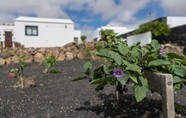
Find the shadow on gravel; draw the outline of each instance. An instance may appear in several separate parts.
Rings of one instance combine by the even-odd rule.
[[[146,98],[142,101],[138,103],[136,101],[135,103],[135,98],[134,96],[130,94],[126,94],[122,96],[121,97],[121,101],[116,107],[114,99],[114,94],[108,94],[110,95],[103,94],[99,94],[98,96],[102,101],[103,99],[103,104],[101,105],[96,105],[91,106],[89,101],[85,101],[84,104],[85,105],[80,107],[75,110],[81,111],[82,110],[95,112],[99,117],[101,113],[105,117],[116,117],[120,118],[125,117],[137,117],[141,116],[143,118],[156,118],[160,117],[161,113],[162,113],[161,102],[160,100],[151,100]]]
[[[115,105],[114,96],[114,94],[108,94],[110,95],[103,94],[99,94],[98,96],[102,101],[103,99],[103,104],[101,105],[90,105],[90,101],[86,101],[84,102],[84,106],[82,106],[74,110],[80,111],[84,110],[85,111],[91,111],[96,113],[96,115],[100,116],[100,114],[102,114],[101,116],[111,118],[115,117],[120,118],[126,117],[129,118],[129,117],[133,118],[137,117],[144,118],[157,118],[162,117],[162,113],[161,100],[154,100],[146,98],[141,101],[142,102],[137,103],[134,96],[130,94],[126,94],[122,96],[121,95],[121,100],[119,104],[117,105]],[[181,111],[183,112],[176,112],[180,114],[181,114],[185,116],[186,115],[184,112],[185,110]],[[181,106],[185,109],[186,107],[186,106]]]

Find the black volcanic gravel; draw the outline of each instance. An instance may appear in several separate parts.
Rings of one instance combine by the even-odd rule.
[[[95,91],[95,85],[88,85],[88,80],[83,80],[75,82],[70,81],[83,73],[83,64],[89,60],[82,60],[76,59],[69,61],[65,61],[59,62],[61,63],[53,68],[60,70],[62,73],[45,75],[41,72],[45,69],[38,64],[40,63],[32,63],[28,64],[24,69],[24,73],[25,77],[33,77],[36,83],[36,87],[22,88],[15,88],[13,87],[16,81],[16,80],[7,78],[9,71],[17,66],[17,64],[12,64],[8,65],[0,66],[0,118],[158,118],[162,116],[161,101],[161,97],[157,93],[151,94],[148,92],[147,96],[142,102],[136,103],[133,95],[132,84],[127,85],[129,89],[128,93],[123,95],[121,98],[121,103],[117,106],[115,106],[114,101],[115,86],[106,86],[102,91],[98,92]],[[175,102],[182,105],[183,109],[184,108],[182,112],[178,112],[181,116],[186,118],[186,91],[184,86],[184,89],[180,91],[175,91]],[[91,61],[95,67],[102,63],[100,61]]]

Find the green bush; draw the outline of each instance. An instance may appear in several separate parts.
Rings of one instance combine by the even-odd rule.
[[[113,31],[115,30],[107,29],[105,30],[101,30],[101,37],[100,41],[104,41],[107,42],[108,46],[110,46],[111,47],[113,43],[118,44],[120,41],[121,43],[121,40],[122,38],[116,35],[118,34]]]
[[[82,36],[81,37],[82,42],[85,42],[87,37],[87,36],[84,35]]]
[[[156,37],[161,36],[168,36],[171,30],[170,29],[168,25],[164,23],[157,21],[152,21],[154,22],[150,22],[140,25],[140,26],[134,33],[134,34],[138,34],[143,33],[150,31],[152,34],[152,35]]]

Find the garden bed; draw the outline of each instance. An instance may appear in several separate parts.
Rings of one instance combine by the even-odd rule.
[[[0,117],[9,118],[48,118],[88,118],[107,117],[113,118],[117,117],[126,118],[137,118],[141,117],[148,118],[148,117],[155,118],[162,117],[161,98],[157,93],[151,94],[148,92],[147,96],[142,102],[136,103],[133,95],[132,84],[127,85],[129,89],[128,93],[123,95],[121,99],[121,103],[117,106],[114,105],[114,100],[115,86],[106,86],[102,91],[98,92],[94,91],[95,86],[91,85],[92,86],[88,85],[88,80],[83,80],[75,82],[70,81],[83,73],[83,64],[89,60],[84,60],[74,59],[70,61],[63,61],[59,64],[54,67],[62,72],[61,73],[55,74],[50,74],[46,75],[42,73],[44,69],[43,67],[39,66],[39,63],[29,63],[24,69],[24,75],[27,77],[33,77],[36,83],[36,87],[22,88],[13,88],[16,81],[15,79],[8,79],[7,76],[10,70],[16,67],[16,64],[5,65],[0,67]],[[175,102],[183,106],[184,110],[180,113],[182,117],[186,117],[186,100],[186,90],[184,89],[175,92]],[[97,66],[102,62],[100,61],[91,60],[92,64]]]

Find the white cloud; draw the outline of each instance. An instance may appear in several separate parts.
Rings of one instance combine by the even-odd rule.
[[[186,11],[185,13],[186,9],[186,5],[185,7],[186,3],[186,0],[160,0],[162,8],[163,8],[165,12],[169,15],[177,15],[175,16],[182,15],[186,15]]]
[[[87,8],[88,11],[92,12],[92,14],[97,15],[101,15],[103,20],[107,20],[115,16],[118,12],[117,6],[114,2],[113,0],[92,0],[92,1],[88,3]]]
[[[41,4],[43,5],[39,5],[41,6],[34,9],[35,13],[38,17],[49,17],[58,18],[56,17],[68,18],[68,15],[62,10],[61,10],[59,5],[52,5],[54,6],[47,4]]]
[[[146,0],[120,0],[118,5],[113,1],[115,0],[95,0],[88,3],[87,8],[88,11],[95,15],[100,15],[102,16],[102,20],[109,21],[109,24],[117,26],[121,26],[132,23],[132,22],[140,22],[135,18],[135,14],[140,10],[147,6],[150,2],[155,1],[153,0],[152,1]],[[134,23],[136,24],[138,23]],[[129,24],[128,26],[130,26]]]
[[[2,14],[4,13],[0,14],[0,23],[13,23],[13,21],[16,17],[14,15],[10,14]]]
[[[148,21],[148,18],[141,19],[137,18],[136,17],[135,15],[141,10],[150,5],[155,9],[157,5],[163,8],[164,11],[169,15],[186,15],[186,10],[185,3],[186,5],[186,0],[178,0],[180,1],[172,0],[118,0],[118,1],[117,5],[114,0],[28,0],[9,0],[3,1],[5,0],[0,0],[0,22],[6,22],[4,23],[12,22],[17,17],[21,15],[32,15],[40,17],[46,17],[65,18],[72,17],[72,16],[77,18],[74,19],[82,19],[82,21],[91,23],[91,20],[95,20],[97,17],[100,18],[100,16],[102,21],[99,22],[105,21],[109,23],[111,25],[119,26],[123,26],[131,28],[137,27],[138,25],[147,21]],[[93,34],[94,29],[93,26],[90,26],[85,25],[81,26],[77,26],[82,30],[82,35],[87,35],[89,39]],[[71,15],[72,14],[67,14],[65,10],[72,10],[77,11],[86,10],[88,18],[87,17],[81,18],[75,15],[76,16]],[[154,17],[158,16],[156,15],[156,13]],[[147,16],[148,17],[148,13]]]

